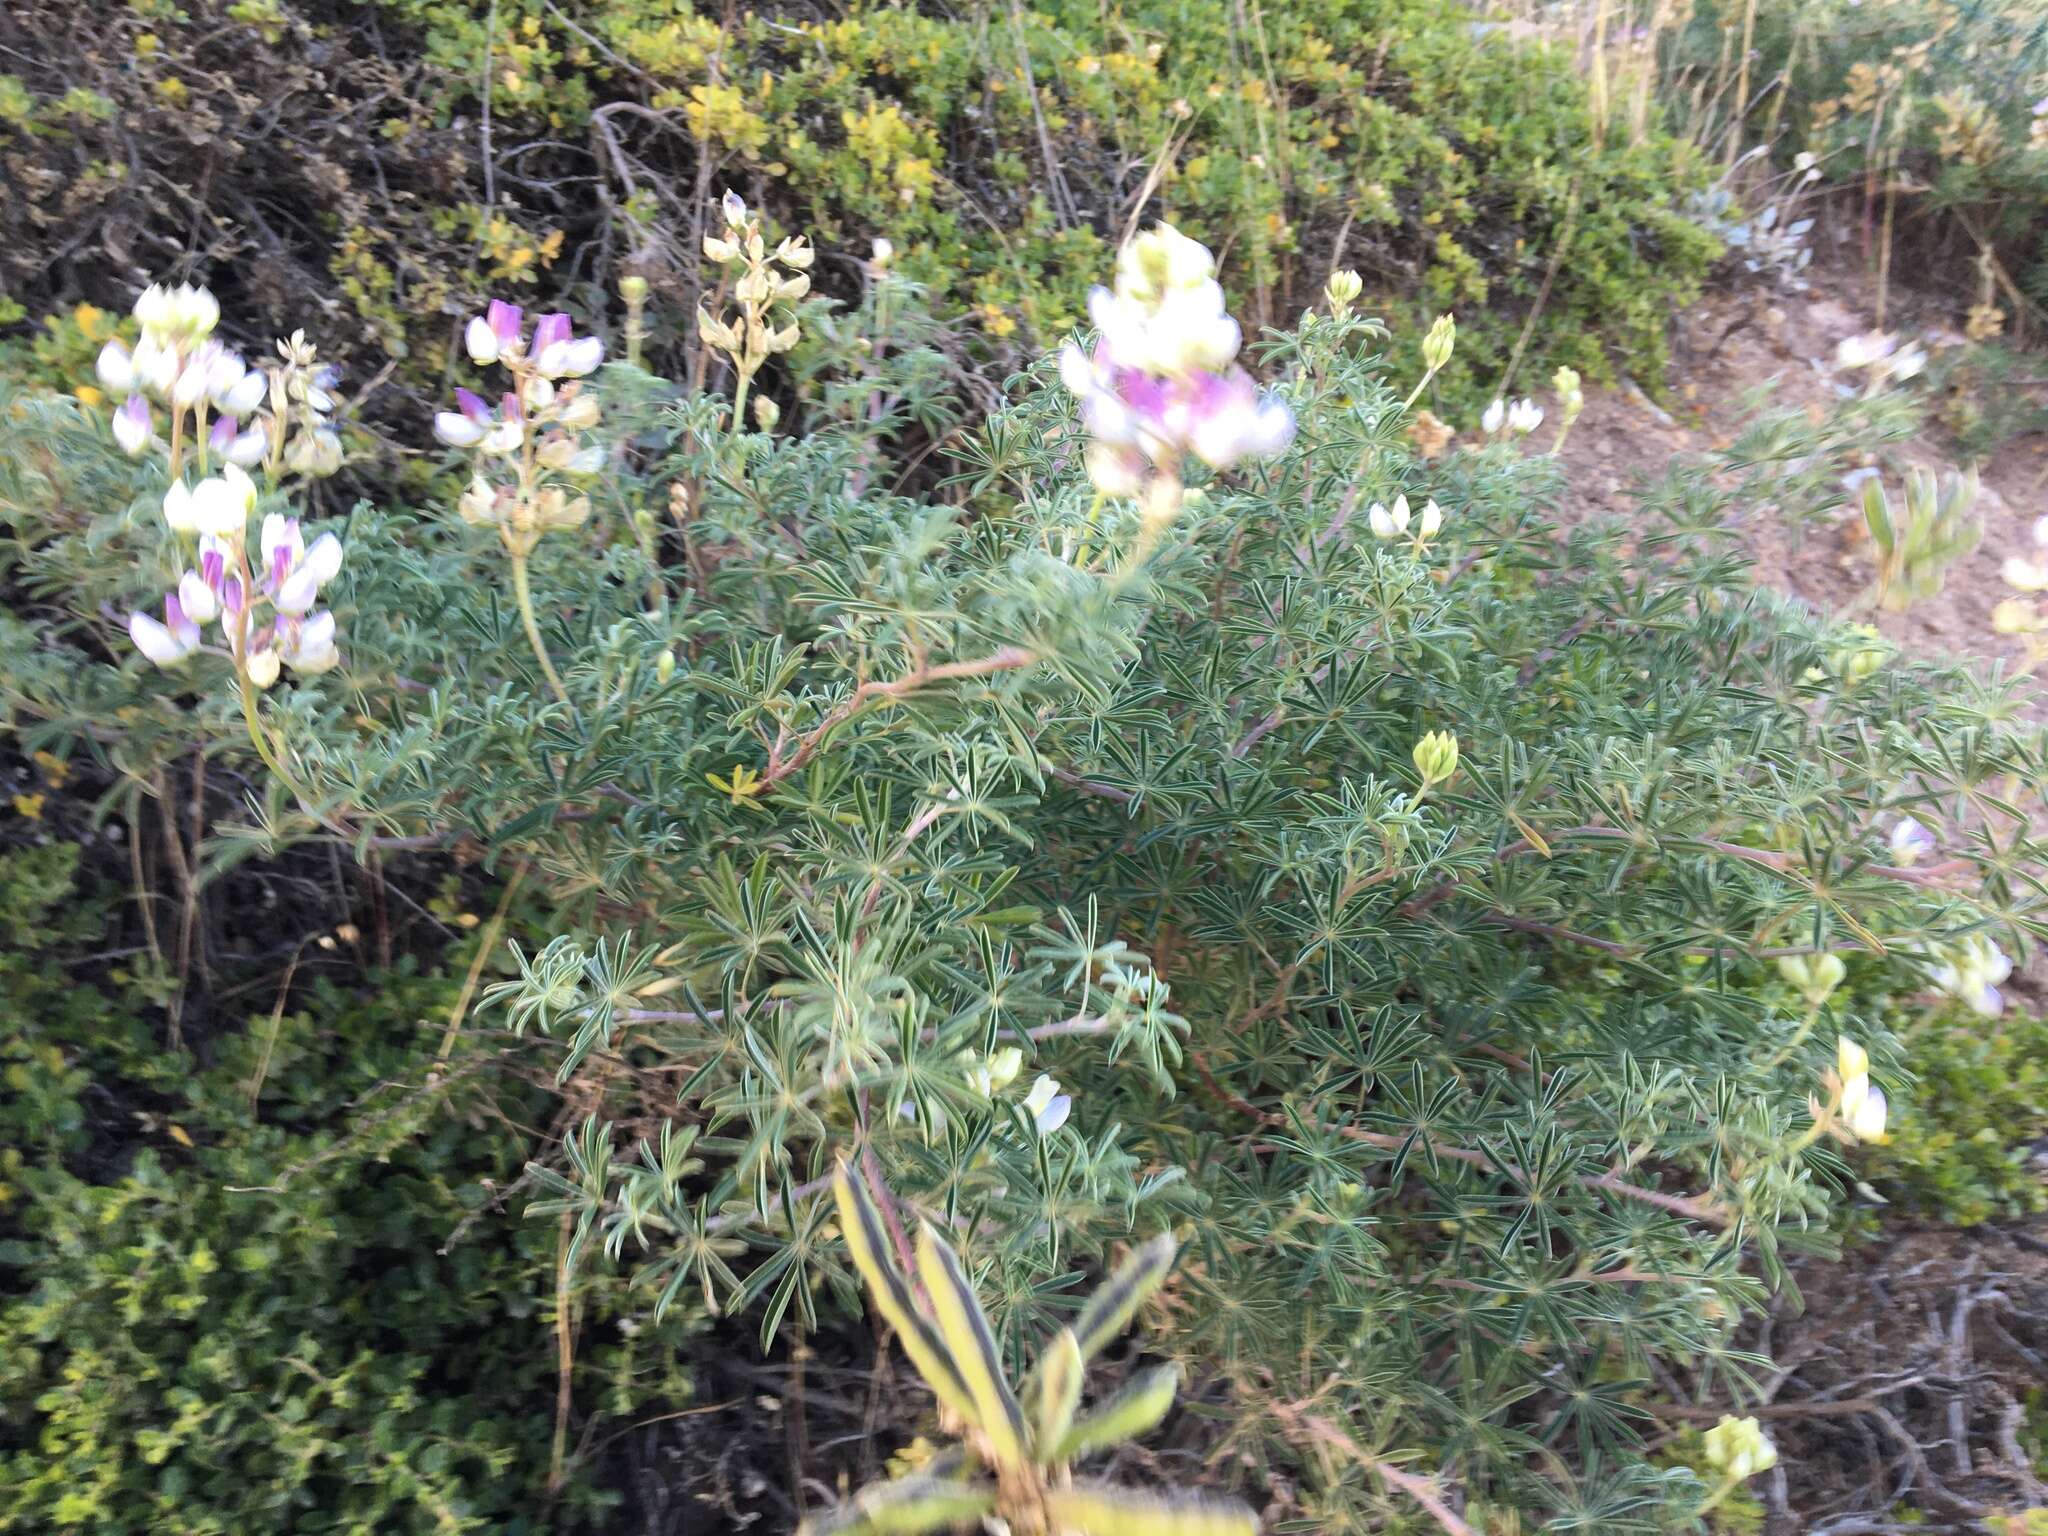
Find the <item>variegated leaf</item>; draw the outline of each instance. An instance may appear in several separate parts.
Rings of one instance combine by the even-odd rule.
[[[1172,1407],[1179,1382],[1179,1367],[1165,1364],[1139,1373],[1109,1402],[1072,1426],[1060,1440],[1048,1442],[1056,1447],[1052,1460],[1067,1461],[1137,1438],[1157,1425]]]
[[[916,1250],[919,1272],[933,1306],[942,1336],[975,1404],[977,1421],[996,1458],[1007,1467],[1024,1467],[1028,1458],[1028,1433],[1022,1412],[1003,1375],[992,1331],[954,1251],[927,1225],[921,1229]]]
[[[1089,1536],[1256,1536],[1257,1518],[1249,1508],[1233,1501],[1157,1497],[1102,1484],[1080,1484],[1047,1493],[1046,1506],[1056,1528]]]
[[[1162,1232],[1137,1248],[1090,1299],[1072,1327],[1085,1359],[1094,1356],[1128,1326],[1143,1301],[1158,1287],[1172,1267],[1178,1244],[1172,1232]]]
[[[980,1423],[975,1402],[942,1339],[929,1320],[919,1313],[908,1285],[888,1257],[888,1234],[864,1187],[843,1161],[835,1172],[833,1186],[843,1237],[876,1305],[900,1339],[907,1356],[941,1401],[970,1426]]]
[[[1080,1398],[1085,1367],[1078,1343],[1071,1329],[1062,1329],[1047,1348],[1039,1363],[1037,1374],[1039,1398],[1035,1446],[1041,1461],[1067,1437]]]
[[[913,1536],[976,1522],[995,1508],[996,1492],[994,1486],[950,1481],[920,1474],[862,1489],[851,1501],[826,1514],[804,1521],[798,1536]]]

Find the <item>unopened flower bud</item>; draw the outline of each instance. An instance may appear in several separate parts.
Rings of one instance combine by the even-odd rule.
[[[728,227],[737,230],[745,226],[748,219],[748,209],[744,201],[735,191],[728,189],[723,195],[721,202],[722,215]]]
[[[1326,281],[1325,298],[1332,312],[1340,317],[1347,314],[1351,306],[1362,293],[1362,277],[1354,270],[1344,269],[1332,273]]]
[[[655,673],[658,683],[665,685],[672,679],[677,665],[675,656],[672,650],[665,648],[658,655],[655,666]]]
[[[1433,731],[1424,735],[1415,745],[1412,755],[1415,766],[1422,776],[1425,788],[1450,779],[1457,771],[1459,757],[1457,737],[1452,733],[1443,731]]]
[[[628,274],[620,280],[619,290],[622,301],[630,307],[638,308],[646,302],[649,294],[649,282],[644,276],[637,274]]]
[[[773,432],[781,419],[781,408],[772,398],[763,395],[754,397],[753,407],[756,423],[761,432]]]
[[[1456,327],[1453,315],[1447,313],[1437,317],[1422,343],[1422,353],[1426,366],[1432,371],[1439,371],[1449,363],[1454,351]]]
[[[1778,960],[1778,969],[1785,981],[1796,989],[1810,1006],[1817,1007],[1824,1003],[1845,978],[1846,969],[1841,959],[1832,953],[1808,956],[1784,956]]]

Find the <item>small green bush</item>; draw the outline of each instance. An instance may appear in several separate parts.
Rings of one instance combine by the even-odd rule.
[[[2039,1164],[2038,1144],[2048,1135],[2048,1021],[2016,1007],[1994,1022],[1948,1008],[1914,1021],[1901,1030],[1916,1081],[1897,1118],[1890,1142],[1872,1159],[1871,1180],[1906,1210],[1962,1226],[2021,1217],[2048,1209],[2048,1183]]]
[[[719,14],[661,0],[386,0],[328,15],[300,5],[124,8],[95,18],[88,43],[72,5],[14,6],[0,28],[12,70],[0,102],[0,163],[17,194],[0,211],[0,279],[29,314],[128,292],[139,263],[209,275],[234,310],[283,332],[305,322],[304,293],[325,292],[359,323],[329,345],[360,380],[398,363],[379,415],[440,392],[461,314],[486,290],[596,309],[629,269],[654,281],[658,362],[686,377],[666,337],[692,338],[702,206],[726,184],[844,253],[884,235],[948,321],[951,358],[996,377],[1063,336],[1080,318],[1089,279],[1141,215],[1163,212],[1229,255],[1233,296],[1255,322],[1288,321],[1338,266],[1362,271],[1370,300],[1399,314],[1460,313],[1466,344],[1438,387],[1461,416],[1493,394],[1526,320],[1536,323],[1520,376],[1531,382],[1566,362],[1597,378],[1618,367],[1657,387],[1669,314],[1695,293],[1715,244],[1680,213],[1699,174],[1687,147],[1655,135],[1634,146],[1595,143],[1584,87],[1564,50],[1529,49],[1461,7],[1428,0],[1281,0],[1248,10],[1216,0],[1140,0],[1110,13],[1068,0],[967,16],[867,2],[826,20],[801,7]],[[153,241],[169,194],[203,234],[189,258]],[[854,286],[844,258],[819,272],[821,290],[843,296]]]
[[[0,1037],[0,1530],[28,1533],[533,1532],[582,1528],[612,1505],[608,1490],[573,1478],[558,1501],[547,1495],[555,1372],[550,1342],[556,1234],[500,1206],[491,1186],[514,1180],[525,1146],[509,1115],[536,1102],[532,1089],[500,1080],[489,1056],[458,1055],[438,1087],[427,1076],[436,1036],[460,980],[397,971],[350,993],[323,982],[276,1023],[263,1016],[204,1067],[152,1044],[133,984],[114,971],[97,987],[78,979],[101,929],[102,909],[72,888],[73,847],[0,854],[0,979],[10,1026]],[[635,1341],[593,1343],[582,1369],[619,1389],[673,1390],[678,1320]]]

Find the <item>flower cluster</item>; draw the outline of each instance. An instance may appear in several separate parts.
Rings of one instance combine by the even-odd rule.
[[[2004,1000],[2000,987],[2012,971],[2012,962],[1997,944],[1978,933],[1938,949],[1930,957],[1929,978],[1936,990],[1963,1003],[1980,1017],[1994,1018],[2003,1014]]]
[[[1905,381],[1920,373],[1928,361],[1925,349],[1911,342],[1902,346],[1897,336],[1874,330],[1846,338],[1837,345],[1835,359],[1836,371],[1848,373],[1862,372],[1867,375],[1866,392],[1874,393],[1888,381]]]
[[[1191,457],[1217,469],[1279,453],[1293,437],[1294,419],[1285,403],[1259,391],[1248,374],[1234,363],[1242,339],[1238,325],[1228,314],[1208,249],[1163,223],[1124,246],[1118,257],[1113,289],[1095,288],[1089,308],[1099,336],[1091,353],[1071,343],[1061,352],[1061,379],[1080,400],[1083,421],[1092,439],[1085,459],[1092,482],[1104,496],[1134,496],[1152,485],[1163,515],[1178,507],[1184,462]]]
[[[1511,403],[1502,398],[1494,398],[1482,415],[1481,422],[1482,430],[1489,436],[1499,435],[1504,429],[1516,435],[1527,435],[1540,426],[1544,418],[1544,412],[1531,397],[1523,397]]]
[[[327,672],[339,662],[334,614],[316,607],[321,589],[337,575],[344,557],[341,542],[329,532],[306,544],[298,520],[273,512],[263,518],[256,561],[249,560],[246,545],[248,520],[258,503],[255,482],[232,462],[191,491],[176,481],[166,499],[166,517],[175,533],[197,536],[196,560],[166,597],[162,621],[138,612],[128,622],[136,648],[159,666],[175,666],[202,648],[202,626],[218,620],[227,655],[255,688],[269,689],[286,665],[304,676]]]
[[[802,333],[791,308],[810,291],[809,269],[817,254],[802,236],[787,236],[770,252],[758,219],[736,193],[727,190],[720,204],[726,233],[706,236],[703,249],[707,258],[737,272],[731,290],[738,314],[725,319],[704,308],[698,312],[698,332],[707,345],[727,356],[736,374],[732,426],[742,423],[747,392],[769,357],[794,348]],[[756,402],[756,417],[763,430],[770,430],[780,413],[768,402]],[[876,241],[874,266],[886,268],[890,255],[886,241]]]
[[[1383,541],[1391,541],[1407,534],[1411,524],[1411,511],[1405,494],[1395,498],[1392,508],[1377,502],[1369,509],[1368,522],[1374,536]],[[1426,543],[1436,536],[1442,525],[1442,511],[1437,502],[1431,498],[1415,516],[1415,538],[1418,545]]]
[[[1763,1433],[1755,1416],[1739,1418],[1724,1415],[1704,1437],[1704,1452],[1707,1465],[1730,1481],[1739,1483],[1776,1465],[1777,1453],[1772,1443]]]
[[[1883,1142],[1889,1109],[1885,1093],[1870,1080],[1868,1053],[1854,1040],[1844,1035],[1837,1040],[1837,1059],[1833,1070],[1823,1075],[1823,1083],[1831,1095],[1826,1107],[1810,1096],[1809,1107],[1814,1119],[1814,1136],[1824,1132],[1847,1144]]]
[[[274,475],[286,469],[311,477],[333,474],[341,465],[341,443],[331,424],[333,369],[316,366],[316,352],[300,331],[276,344],[281,364],[252,368],[238,353],[210,337],[221,316],[217,300],[205,288],[152,285],[139,297],[133,311],[141,333],[132,351],[118,340],[109,340],[97,359],[97,377],[110,394],[127,396],[110,423],[113,435],[124,451],[137,457],[159,443],[152,400],[167,410],[169,439],[163,444],[174,480],[181,474],[188,445],[205,467],[213,461],[244,467],[265,464]]]
[[[566,313],[541,315],[528,336],[521,308],[495,299],[465,329],[465,348],[478,366],[502,365],[512,382],[496,406],[468,389],[456,390],[456,409],[437,412],[432,429],[439,442],[473,453],[472,480],[457,504],[461,517],[474,526],[496,526],[508,547],[527,554],[545,531],[579,526],[589,513],[588,498],[571,494],[562,480],[595,476],[604,466],[603,448],[585,444],[579,435],[598,423],[600,412],[595,396],[578,382],[602,365],[605,345],[597,336],[578,337]]]

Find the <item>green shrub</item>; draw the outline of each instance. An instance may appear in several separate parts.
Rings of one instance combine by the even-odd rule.
[[[725,215],[733,294],[705,326],[726,350],[812,338],[766,420],[623,363],[588,375],[523,354],[464,380],[525,402],[501,418],[481,399],[437,422],[460,501],[353,506],[327,589],[347,663],[252,679],[264,642],[228,621],[162,669],[134,655],[120,617],[162,595],[193,550],[165,521],[162,457],[120,458],[77,400],[0,398],[27,452],[0,467],[1,577],[30,597],[0,631],[0,694],[27,743],[129,771],[203,746],[261,775],[247,812],[211,829],[217,865],[304,840],[477,848],[532,887],[547,927],[483,1000],[486,1027],[522,1030],[575,1107],[578,1130],[536,1163],[537,1214],[571,1218],[578,1257],[639,1269],[658,1316],[702,1304],[755,1321],[765,1341],[813,1335],[854,1292],[825,1184],[841,1154],[894,1192],[889,1216],[951,1231],[1008,1369],[1072,1310],[1077,1274],[1169,1224],[1189,1231],[1148,1347],[1185,1365],[1217,1427],[1211,1462],[1324,1529],[1374,1524],[1441,1470],[1471,1504],[1630,1530],[1685,1526],[1713,1493],[1641,1454],[1653,1373],[1685,1367],[1706,1391],[1741,1393],[1761,1364],[1731,1341],[1798,1247],[1820,1246],[1903,1059],[1877,998],[1938,985],[1981,1001],[1993,950],[2042,931],[2038,843],[2009,788],[2048,776],[2048,749],[2009,688],[1898,654],[1751,587],[1731,523],[1818,497],[1842,424],[1745,436],[1732,477],[1681,468],[1631,521],[1559,527],[1560,464],[1511,431],[1439,462],[1407,450],[1408,410],[1430,381],[1387,361],[1379,325],[1340,305],[1253,344],[1273,399],[1232,373],[1195,253],[1157,239],[1125,264],[1121,355],[1208,361],[1037,367],[986,417],[948,394],[942,319],[912,280],[881,270],[843,312],[801,293],[807,249],[768,250],[736,198]],[[1150,458],[1115,436],[1114,390],[1172,385],[1264,458],[1156,419]],[[1891,824],[1906,808],[1952,833],[1938,875],[1892,863]],[[292,474],[263,472],[257,512],[321,505]],[[226,481],[221,537],[238,563],[254,527]],[[1146,306],[1168,289],[1193,306],[1171,326]],[[904,489],[938,455],[939,494]]]
[[[654,280],[658,361],[687,377],[670,338],[691,339],[702,205],[726,184],[844,253],[882,234],[952,324],[946,351],[996,377],[1074,326],[1090,279],[1141,213],[1165,213],[1231,255],[1233,292],[1256,321],[1283,322],[1312,300],[1333,266],[1361,269],[1373,300],[1414,317],[1456,309],[1467,343],[1440,388],[1461,414],[1493,394],[1527,317],[1537,323],[1520,375],[1530,381],[1567,362],[1598,378],[1617,365],[1657,387],[1669,313],[1695,293],[1714,243],[1679,213],[1698,174],[1686,149],[1658,136],[1633,146],[1595,144],[1582,85],[1563,50],[1528,50],[1460,8],[1425,0],[1283,0],[1247,11],[1218,0],[1144,0],[1109,13],[1068,0],[968,17],[867,2],[825,21],[799,6],[731,17],[659,0],[561,5],[548,0],[384,0],[329,16],[301,6],[138,5],[95,18],[89,47],[71,5],[16,6],[0,35],[21,70],[0,121],[0,156],[18,196],[0,214],[0,275],[29,313],[124,295],[140,263],[168,270],[181,255],[155,241],[168,177],[203,238],[188,262],[244,314],[281,332],[313,321],[302,296],[328,292],[359,324],[331,343],[359,381],[398,361],[379,419],[441,390],[459,317],[486,289],[597,310],[628,269]],[[855,284],[844,258],[819,273],[822,290],[846,297]],[[188,174],[195,153],[218,168],[209,178]],[[476,91],[491,81],[487,132]]]
[[[1915,1021],[1901,1030],[1915,1080],[1888,1144],[1872,1159],[1871,1178],[1886,1195],[1908,1210],[1959,1225],[2022,1217],[2048,1208],[2036,1147],[2048,1129],[2048,1021],[2016,1008],[1994,1022],[1946,1009]]]
[[[133,984],[115,970],[97,987],[78,979],[101,932],[102,908],[71,889],[73,847],[0,854],[0,982],[11,1020],[0,1050],[0,1530],[28,1532],[514,1532],[582,1528],[614,1502],[607,1489],[572,1480],[558,1501],[546,1494],[555,1374],[550,1338],[556,1235],[503,1208],[493,1191],[516,1177],[525,1142],[508,1115],[535,1103],[533,1090],[502,1081],[489,1054],[456,1056],[438,1086],[425,1073],[458,979],[395,972],[352,994],[322,981],[292,1010],[224,1040],[207,1066],[152,1044]],[[674,1326],[633,1343],[593,1343],[582,1371],[620,1392],[674,1390]]]

